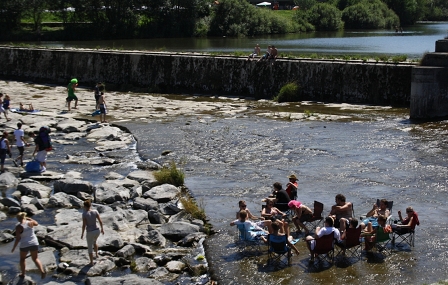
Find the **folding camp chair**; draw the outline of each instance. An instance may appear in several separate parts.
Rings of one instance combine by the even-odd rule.
[[[379,227],[376,229],[375,236],[375,241],[374,246],[377,250],[378,252],[389,255],[391,254],[391,250],[389,247],[389,242],[391,242],[391,234],[386,232],[385,232],[383,227]]]
[[[262,241],[260,236],[265,235],[264,231],[256,231],[256,234],[254,234],[249,231],[247,231],[244,224],[238,224],[237,227],[237,237],[235,241],[235,243],[240,251],[241,252],[245,253],[260,254],[261,252],[261,245],[263,245],[263,241]]]
[[[304,221],[303,223],[307,229],[311,232],[313,232],[320,224],[323,220],[323,218],[322,214],[324,206],[323,203],[316,201],[314,201],[314,205],[313,216],[308,221]]]
[[[393,232],[392,241],[392,245],[400,247],[401,246],[405,244],[407,244],[411,247],[414,247],[415,234],[415,230],[413,229],[408,229],[404,231],[398,231],[394,229]],[[397,244],[396,241],[398,238],[399,242]]]
[[[277,269],[280,265],[285,266],[289,266],[291,263],[291,255],[292,257],[291,249],[287,243],[287,235],[278,235],[268,234],[268,264],[273,264]],[[299,239],[290,242],[294,245]],[[286,261],[283,259],[286,255]]]
[[[316,260],[316,258],[319,263],[326,261],[330,263],[334,263],[334,233],[333,230],[330,234],[322,236],[322,237],[315,239],[315,246],[313,250],[311,250],[311,258],[310,262],[314,263]]]
[[[286,214],[286,220],[289,222],[291,222],[294,215],[294,211],[290,209],[287,203],[275,203],[274,206],[275,207],[279,209],[281,211]]]
[[[392,213],[393,201],[388,201],[387,205],[387,209],[388,209],[390,213],[388,217],[387,216],[386,224],[387,224],[391,225],[393,220],[392,219]],[[377,199],[376,204],[379,208],[380,206],[380,199]],[[365,219],[368,216],[364,215],[360,217],[360,219],[361,221]]]
[[[342,256],[345,258],[349,258],[353,257],[358,259],[361,260],[362,256],[362,243],[360,238],[361,234],[361,227],[356,227],[358,228],[348,228],[347,227],[345,236],[346,236],[344,242],[335,243],[337,244],[335,245],[341,249],[338,251],[337,256]]]

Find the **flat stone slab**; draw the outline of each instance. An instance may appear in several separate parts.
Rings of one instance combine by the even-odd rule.
[[[24,172],[20,173],[20,177],[23,178],[28,178],[39,181],[46,180],[57,180],[62,179],[64,178],[64,174],[62,173],[50,171],[46,170],[48,171],[40,173],[30,172]]]

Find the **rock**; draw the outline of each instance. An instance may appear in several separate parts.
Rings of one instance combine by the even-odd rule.
[[[88,264],[90,261],[87,250],[85,249],[79,250],[71,250],[66,247],[60,250],[60,262],[62,263],[66,263],[71,264],[71,263],[76,261],[76,263],[81,264]]]
[[[7,216],[4,212],[0,211],[0,221],[2,221],[8,218],[7,217]]]
[[[96,141],[100,139],[107,139],[111,140],[115,139],[119,139],[123,132],[118,128],[116,127],[115,127],[108,126],[96,129],[92,129],[87,136],[87,139]]]
[[[52,171],[47,169],[47,171],[42,173],[28,172],[21,172],[20,175],[21,178],[27,178],[39,181],[58,180],[63,178],[64,176],[64,174]]]
[[[143,162],[137,162],[137,166],[139,169],[146,170],[158,170],[162,168],[162,166],[156,162],[149,160],[147,160]]]
[[[163,283],[153,279],[143,278],[139,276],[132,274],[128,274],[130,275],[126,275],[119,277],[89,277],[85,282],[86,285],[163,285]]]
[[[56,263],[56,259],[54,253],[55,249],[53,248],[45,248],[43,252],[39,252],[38,257],[41,262],[43,266],[46,270],[52,270],[56,268],[57,267]],[[34,271],[38,270],[38,269],[32,260],[30,256],[25,260],[26,264],[26,271]]]
[[[190,247],[194,244],[192,243],[198,243],[201,239],[206,237],[207,236],[206,234],[201,232],[197,232],[197,233],[190,234],[185,237],[177,243],[178,246],[189,247]]]
[[[117,267],[122,267],[131,265],[131,261],[126,259],[127,258],[121,257],[116,257],[115,256],[114,261]]]
[[[130,195],[129,190],[121,186],[115,184],[104,182],[96,186],[96,192],[95,194],[97,203],[98,202],[103,202],[109,204],[111,204],[117,201],[127,201],[130,197]]]
[[[135,254],[135,250],[133,246],[131,245],[127,245],[125,246],[116,252],[115,256],[120,257],[128,258]]]
[[[94,148],[96,149],[95,150],[99,152],[111,151],[123,149],[127,147],[129,143],[125,142],[117,141],[109,142],[105,143],[98,142],[98,144],[103,144]]]
[[[134,171],[128,174],[127,178],[133,180],[135,180],[141,183],[148,181],[152,182],[156,181],[156,180],[152,172],[139,170],[138,171]]]
[[[29,276],[25,275],[25,278],[20,278],[18,273],[8,284],[9,285],[36,285],[36,282]]]
[[[162,224],[166,223],[166,219],[165,218],[160,212],[154,210],[150,210],[148,211],[148,215],[149,221],[153,224]]]
[[[166,268],[162,267],[159,267],[155,269],[151,271],[150,270],[149,277],[154,278],[162,278],[169,274],[169,272]]]
[[[66,133],[68,133],[79,132],[79,128],[83,127],[86,123],[84,121],[72,119],[73,118],[68,118],[70,119],[63,120],[59,122],[56,126],[56,128],[58,131],[62,131]]]
[[[157,268],[157,264],[151,259],[147,257],[140,257],[136,259],[135,260],[135,266],[134,270],[138,272],[147,272],[150,270]]]
[[[166,245],[166,238],[157,230],[149,230],[148,232],[144,233],[138,237],[137,241],[143,244],[156,245],[160,247],[165,247]]]
[[[20,198],[20,202],[22,205],[25,204],[30,204],[30,203],[33,198],[28,196],[21,196]]]
[[[151,248],[150,247],[140,243],[128,243],[133,246],[136,252],[140,254],[144,253],[151,252]]]
[[[65,140],[73,141],[81,139],[81,138],[86,136],[88,134],[81,132],[73,132],[66,134],[64,137]]]
[[[90,158],[74,156],[68,156],[68,159],[64,160],[61,160],[60,163],[67,164],[83,164],[90,165],[107,166],[119,163],[119,162],[114,159],[109,158],[95,157]]]
[[[4,230],[0,232],[0,242],[2,243],[6,243],[10,242],[14,240],[15,236],[10,233],[8,233],[8,232]]]
[[[123,179],[124,177],[124,176],[118,173],[114,172],[110,172],[103,177],[107,180],[116,180]]]
[[[175,223],[171,223],[163,224],[159,229],[160,233],[167,238],[174,241],[178,241],[183,238],[190,234],[197,232],[199,232],[199,227],[185,222],[173,222]]]
[[[137,187],[133,187],[130,191],[130,199],[134,199],[141,196],[142,194],[142,187],[140,186],[135,186]]]
[[[165,203],[170,201],[174,199],[179,192],[178,188],[172,185],[168,184],[164,184],[162,185],[156,186],[145,192],[143,195],[144,198],[150,198],[160,203]]]
[[[15,199],[8,197],[4,198],[1,201],[2,204],[8,207],[20,207],[20,202]]]
[[[78,192],[77,194],[77,198],[78,198],[84,201],[88,200],[92,200],[91,201],[95,198],[93,196],[87,193],[83,192]]]
[[[42,212],[42,210],[38,210],[36,206],[32,204],[23,204],[21,207],[21,211],[25,212],[29,215],[27,216],[33,216],[41,212]]]
[[[173,215],[169,218],[168,223],[179,222],[186,221],[189,216],[185,211],[182,211],[175,215]]]
[[[12,215],[19,214],[17,213],[21,212],[21,207],[18,207],[12,206],[10,207],[9,208],[8,213]]]
[[[176,273],[180,273],[186,268],[186,264],[182,262],[178,261],[169,261],[165,266],[169,272]]]
[[[63,178],[66,179],[77,179],[81,180],[83,176],[82,177],[82,173],[75,171],[69,171],[66,173],[65,174]]]
[[[57,226],[74,224],[75,223],[81,223],[82,221],[82,212],[81,212],[77,209],[67,209],[63,208],[65,209],[58,209],[56,212],[55,219],[55,223]]]
[[[13,173],[9,172],[5,172],[1,174],[0,175],[0,186],[3,186],[8,188],[17,185],[19,182],[19,180],[15,177]]]
[[[54,184],[54,191],[55,193],[62,192],[69,194],[75,195],[79,192],[84,192],[89,194],[93,193],[93,186],[90,182],[86,181],[78,180],[70,178],[68,178],[63,180],[57,181]]]
[[[107,180],[107,182],[113,184],[124,187],[129,189],[133,189],[135,187],[139,187],[140,185],[141,184],[137,181],[126,178],[125,179],[117,180]]]
[[[17,186],[17,190],[23,195],[31,195],[40,199],[43,198],[49,198],[52,190],[50,187],[43,185],[39,183],[21,183]]]
[[[68,207],[82,208],[83,206],[83,202],[78,198],[72,195],[67,194],[63,192],[60,192],[55,194],[49,199],[48,206],[51,207],[57,207],[70,208]]]
[[[30,202],[30,204],[31,204],[35,205],[37,209],[42,210],[44,210],[44,206],[42,204],[41,200],[37,199],[39,198],[34,197]]]
[[[104,274],[112,270],[116,267],[115,264],[114,259],[110,257],[103,257],[99,259],[98,258],[94,266],[90,267],[83,267],[81,271],[81,272],[90,277],[93,276],[99,276]],[[93,283],[94,285],[99,284],[97,283]],[[87,283],[85,284],[91,284],[89,283],[85,282]]]
[[[158,208],[158,204],[157,202],[153,200],[148,198],[148,199],[137,197],[139,198],[135,198],[133,205],[133,209],[142,209],[146,211],[151,210],[157,210]]]

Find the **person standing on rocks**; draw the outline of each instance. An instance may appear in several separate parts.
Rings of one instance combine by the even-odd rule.
[[[24,148],[27,144],[28,145],[24,139],[24,132],[22,128],[22,123],[18,122],[20,123],[17,123],[17,128],[14,132],[15,139],[16,141],[16,145],[19,151],[19,156],[14,160],[13,161],[16,166],[18,166],[17,162],[21,161],[20,162],[20,164],[23,168],[23,160]]]
[[[11,157],[10,145],[8,139],[7,140],[8,134],[8,132],[3,132],[3,134],[0,140],[0,169],[1,173],[4,173],[4,164],[6,157],[7,154]]]
[[[33,227],[38,226],[38,222],[32,219],[27,217],[25,212],[21,212],[17,214],[17,218],[19,222],[16,226],[15,231],[15,242],[11,251],[13,253],[20,241],[20,264],[21,274],[19,275],[20,279],[25,277],[25,270],[26,262],[25,262],[28,252],[30,252],[31,257],[36,266],[41,272],[41,278],[44,279],[46,275],[46,271],[45,271],[41,262],[38,258],[38,251],[39,243],[34,231]]]
[[[3,97],[3,93],[0,93],[0,113],[4,113],[4,115],[7,121],[10,121],[11,119],[7,117],[7,112],[4,107],[3,105],[4,103]]]
[[[96,103],[96,105],[95,110],[99,110],[99,106],[98,101],[104,88],[103,89],[103,84],[100,82],[98,82],[94,88],[94,95]]]
[[[71,106],[71,101],[75,100],[75,106],[72,108],[77,109],[78,98],[77,97],[75,94],[76,87],[78,86],[78,80],[75,78],[71,80],[67,87],[68,95],[68,97],[66,98],[68,109],[68,111],[71,111],[70,104]]]
[[[44,126],[39,129],[39,133],[36,137],[34,141],[36,146],[34,151],[33,154],[33,158],[36,154],[36,160],[40,162],[41,168],[41,172],[45,172],[46,171],[46,167],[47,151],[53,150],[52,149],[51,144],[51,140],[49,135],[50,131],[49,127],[45,126]]]
[[[104,92],[101,92],[101,94],[98,100],[98,103],[100,111],[100,119],[101,123],[107,123],[106,118],[107,111],[105,99]]]
[[[97,225],[96,221],[97,219],[99,223],[101,228],[101,232],[104,236],[103,224],[99,214],[97,210],[91,210],[91,201],[87,199],[84,203],[84,211],[82,215],[83,220],[82,229],[81,239],[83,239],[85,230],[86,232],[86,237],[89,257],[90,261],[89,265],[92,266],[94,265],[93,260],[93,251],[95,251],[96,257],[98,259],[98,247],[97,240],[100,234],[100,230]]]

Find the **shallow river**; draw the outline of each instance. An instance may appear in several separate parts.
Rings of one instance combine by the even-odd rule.
[[[126,124],[138,139],[138,149],[142,156],[162,160],[184,161],[187,178],[186,183],[204,207],[218,233],[208,241],[210,260],[214,274],[225,284],[364,284],[371,281],[380,284],[420,284],[434,282],[448,278],[446,270],[448,248],[445,222],[441,219],[447,212],[447,180],[448,166],[446,137],[447,131],[447,122],[416,124],[408,122],[408,109],[393,110],[386,109],[374,111],[337,111],[353,115],[352,119],[343,121],[295,121],[266,119],[252,115],[229,118],[209,116],[180,118],[167,122],[153,122],[146,124]],[[302,254],[293,257],[292,267],[276,271],[266,266],[266,256],[247,258],[238,254],[233,242],[236,230],[228,225],[235,215],[238,200],[244,199],[253,213],[258,213],[262,204],[261,199],[269,194],[273,183],[279,181],[285,184],[290,173],[296,173],[299,177],[299,199],[310,207],[315,199],[324,203],[324,215],[328,214],[336,194],[341,193],[354,203],[355,215],[359,216],[366,213],[377,198],[385,198],[394,201],[393,215],[411,205],[419,213],[421,224],[416,231],[415,249],[405,247],[384,259],[378,256],[347,266],[337,266],[317,268],[308,267],[308,254],[304,241],[297,244]],[[165,150],[173,151],[168,157],[161,157],[160,153]],[[328,108],[326,112],[336,112],[335,108]]]

